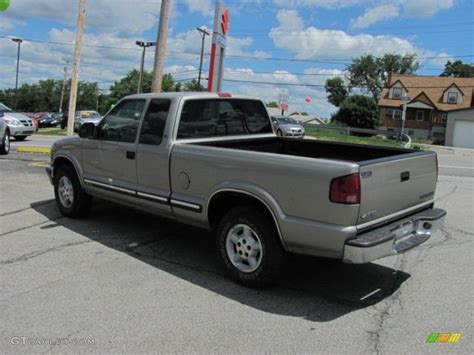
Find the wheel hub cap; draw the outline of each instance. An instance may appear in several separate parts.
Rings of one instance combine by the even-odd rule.
[[[58,186],[58,192],[59,198],[61,203],[64,207],[69,208],[72,206],[74,199],[74,191],[72,183],[68,177],[64,176],[62,176],[59,181]]]
[[[248,226],[243,224],[239,224],[231,228],[227,234],[226,243],[226,249],[227,255],[232,264],[241,272],[248,273],[255,271],[260,265],[262,258],[262,245],[259,237],[255,231]]]

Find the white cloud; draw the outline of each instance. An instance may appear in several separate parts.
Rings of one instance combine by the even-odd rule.
[[[370,9],[361,16],[357,17],[353,22],[352,27],[355,28],[365,28],[370,26],[378,22],[391,18],[399,16],[399,10],[398,6],[391,4],[386,4],[388,5],[383,5]]]
[[[410,0],[403,0],[402,3],[404,11],[407,16],[420,17],[430,17],[439,11],[451,8],[454,4],[454,0],[420,0],[416,1]]]
[[[184,2],[187,6],[189,11],[192,12],[196,12],[200,13],[204,16],[213,16],[214,14],[214,7],[210,0],[184,0]]]
[[[159,0],[154,0],[140,1],[139,5],[134,1],[98,0],[88,1],[86,7],[86,27],[95,28],[110,31],[114,31],[131,35],[140,33],[152,27],[157,21],[161,6]],[[78,8],[77,1],[69,0],[51,0],[38,2],[38,0],[17,0],[12,2],[8,12],[9,18],[24,20],[33,17],[56,21],[70,26],[74,26],[76,21]]]
[[[305,7],[309,7],[334,8],[341,8],[345,7],[356,6],[360,4],[369,1],[367,0],[274,0],[274,3],[278,6],[286,8]]]
[[[280,22],[279,26],[271,29],[269,35],[276,47],[295,53],[297,59],[349,58],[369,53],[376,55],[381,55],[395,52],[400,54],[413,53],[419,52],[409,41],[394,36],[382,35],[375,36],[362,34],[356,35],[350,35],[343,31],[339,30],[323,30],[312,26],[304,29],[288,31]],[[288,17],[293,15],[295,23],[303,21],[294,10],[279,10],[278,18],[285,18],[285,21],[289,21]]]

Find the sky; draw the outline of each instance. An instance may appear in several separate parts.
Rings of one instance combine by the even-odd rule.
[[[345,75],[345,69],[351,58],[365,54],[382,55],[386,53],[406,54],[416,53],[422,65],[419,75],[439,75],[447,60],[459,59],[469,63],[474,62],[474,0],[223,0],[224,5],[229,9],[230,22],[223,91],[256,96],[266,101],[277,101],[280,93],[288,94],[290,110],[304,111],[319,117],[328,117],[337,109],[327,102],[324,84],[329,77]],[[9,9],[0,13],[0,89],[14,87],[17,48],[10,36],[26,39],[21,46],[20,83],[32,83],[42,79],[63,79],[64,59],[72,59],[78,4],[78,0],[11,0]],[[80,80],[99,82],[100,87],[105,93],[113,83],[134,68],[139,68],[141,51],[135,44],[136,40],[155,41],[160,9],[160,0],[87,0],[84,43],[82,50]],[[201,40],[196,26],[213,27],[214,0],[172,0],[172,5],[165,72],[173,74],[174,78],[183,82],[197,78]],[[210,40],[208,36],[206,45],[203,78],[207,77]],[[146,69],[151,71],[153,64],[153,50],[147,54]],[[308,104],[304,99],[308,96],[312,99]]]

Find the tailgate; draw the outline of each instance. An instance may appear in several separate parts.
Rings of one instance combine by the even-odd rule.
[[[359,214],[358,224],[363,224],[424,203],[433,199],[437,181],[436,154],[433,152],[421,152],[401,157],[394,157],[387,159],[380,159],[370,162],[362,163],[360,167],[361,181],[361,200]]]

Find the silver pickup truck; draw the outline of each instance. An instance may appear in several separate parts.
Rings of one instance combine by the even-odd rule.
[[[253,287],[266,286],[277,279],[288,252],[339,259],[347,263],[363,263],[404,252],[426,241],[439,226],[447,212],[432,206],[437,180],[437,158],[434,152],[283,138],[276,135],[264,104],[258,99],[221,93],[169,93],[132,95],[123,99],[97,124],[83,124],[77,137],[64,139],[54,144],[51,155],[51,166],[46,169],[52,181],[58,208],[67,217],[80,217],[86,215],[94,196],[199,227],[215,231],[218,252],[223,265],[232,278],[245,285]]]

